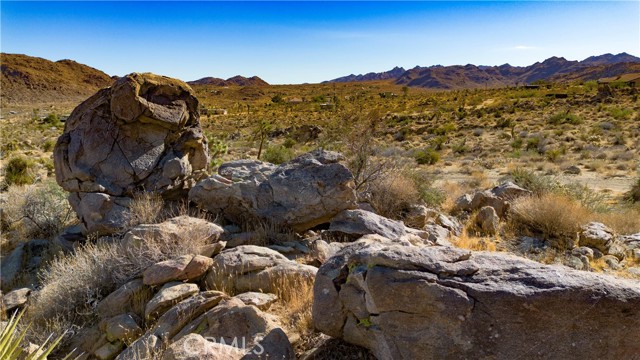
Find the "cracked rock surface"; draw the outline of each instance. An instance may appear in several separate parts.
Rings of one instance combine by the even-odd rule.
[[[111,87],[101,90],[78,106],[66,122],[64,132],[58,140],[54,152],[56,180],[65,190],[70,192],[69,201],[85,227],[85,232],[104,234],[112,233],[118,229],[124,220],[129,203],[134,193],[144,191],[160,193],[165,199],[176,199],[184,196],[195,182],[203,177],[209,160],[206,140],[203,136],[199,120],[198,101],[190,87],[181,81],[148,73],[140,74],[134,73],[118,79]]]
[[[196,184],[189,192],[189,200],[206,210],[215,213],[222,213],[229,221],[240,223],[247,220],[260,219],[267,219],[275,224],[289,226],[299,232],[327,222],[342,210],[356,209],[356,198],[353,186],[353,176],[345,166],[337,162],[343,157],[334,152],[320,150],[305,154],[279,166],[254,160],[242,160],[225,163],[219,169],[219,174],[205,179]]]
[[[368,348],[380,359],[612,359],[635,358],[640,350],[640,282],[572,270],[565,267],[545,265],[502,253],[475,252],[444,246],[421,247],[399,245],[381,241],[361,240],[344,248],[319,268],[314,289],[313,321],[316,328],[329,335]]]

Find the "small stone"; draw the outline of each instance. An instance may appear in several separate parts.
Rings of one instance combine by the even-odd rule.
[[[573,165],[568,167],[564,170],[564,173],[574,175],[578,175],[581,173],[581,169],[577,166]]]
[[[29,288],[23,288],[19,289],[13,290],[2,297],[2,301],[4,305],[6,311],[10,311],[17,308],[24,306],[27,302],[32,290]]]
[[[191,261],[185,268],[183,272],[177,277],[177,280],[184,280],[191,281],[196,279],[202,276],[210,269],[213,264],[213,259],[205,256],[199,255],[195,255]]]
[[[273,294],[254,292],[247,292],[234,296],[234,298],[240,299],[244,304],[256,306],[259,309],[264,311],[268,310],[271,305],[277,300],[277,295]]]
[[[490,206],[486,206],[481,208],[476,217],[476,223],[485,234],[490,235],[494,235],[498,232],[499,224],[499,217],[494,208]]]
[[[143,331],[136,320],[137,316],[130,314],[121,314],[108,320],[105,327],[106,336],[108,341],[113,342],[120,340],[129,343],[136,339],[143,334]]]
[[[572,255],[577,256],[583,255],[590,259],[594,259],[594,250],[588,247],[584,246],[580,246],[572,250]]]
[[[160,285],[177,279],[182,274],[193,258],[191,255],[185,255],[178,258],[160,262],[153,265],[146,269],[143,274],[143,281],[145,285]]]

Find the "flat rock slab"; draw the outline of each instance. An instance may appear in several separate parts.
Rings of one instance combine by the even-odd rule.
[[[277,301],[278,297],[274,294],[254,292],[248,292],[237,295],[233,297],[240,300],[246,305],[251,305],[255,306],[259,309],[264,311],[269,309],[272,304]]]

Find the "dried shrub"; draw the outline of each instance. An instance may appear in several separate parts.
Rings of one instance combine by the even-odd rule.
[[[511,223],[516,230],[536,234],[540,234],[554,247],[560,249],[569,249],[573,247],[579,228],[591,218],[592,213],[578,202],[566,196],[551,193],[540,196],[526,197],[518,199],[513,203],[511,210]]]
[[[71,254],[61,256],[53,260],[47,270],[41,273],[41,288],[31,300],[28,317],[34,324],[34,331],[51,328],[49,319],[56,319],[59,328],[75,328],[82,327],[96,323],[96,305],[106,296],[125,283],[141,275],[146,268],[158,262],[184,255],[197,253],[207,240],[206,234],[199,234],[196,229],[186,229],[182,238],[189,241],[180,241],[166,237],[147,237],[131,242],[127,242],[106,238],[88,242]]]
[[[20,235],[21,240],[29,240],[35,238],[51,239],[59,233],[64,227],[69,225],[72,219],[72,211],[68,203],[65,191],[51,179],[39,184],[30,186],[11,186],[7,193],[7,202],[3,206],[2,231],[11,230]]]

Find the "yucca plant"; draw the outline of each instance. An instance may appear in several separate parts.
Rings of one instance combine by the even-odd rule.
[[[45,342],[35,351],[30,354],[25,354],[25,351],[20,346],[25,336],[29,326],[27,326],[18,334],[17,326],[25,311],[23,310],[18,313],[16,310],[0,334],[0,359],[5,360],[14,360],[20,358],[27,360],[45,360],[49,354],[53,351],[63,338],[64,334],[62,334],[56,338],[48,345],[49,342],[53,336],[53,334],[49,336]],[[71,355],[67,355],[63,360],[69,359]]]

